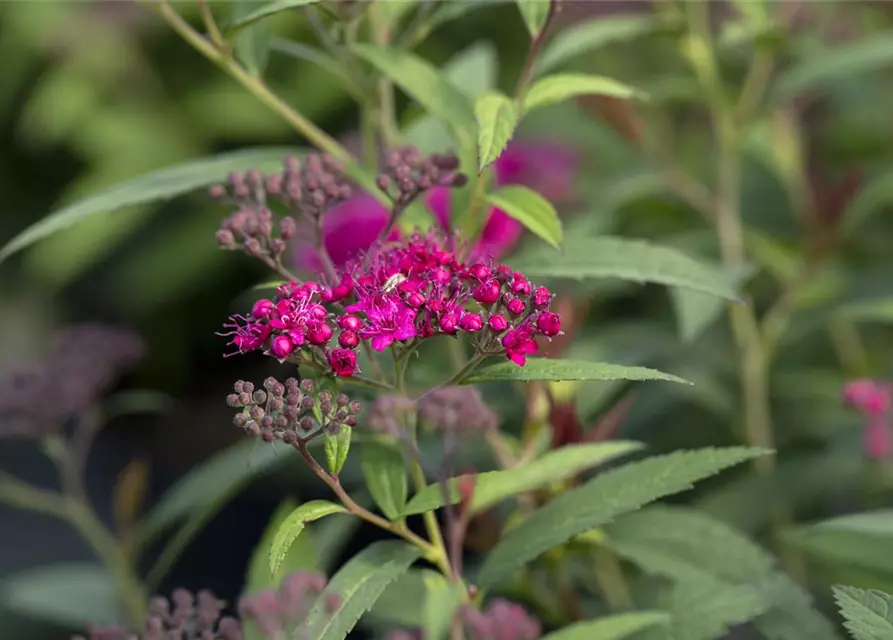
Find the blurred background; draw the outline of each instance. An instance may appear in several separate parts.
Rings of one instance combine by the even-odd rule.
[[[793,314],[772,369],[772,401],[782,460],[775,490],[802,521],[889,502],[884,465],[866,459],[861,448],[861,420],[839,401],[847,377],[890,375],[893,313],[893,230],[888,213],[893,196],[893,16],[888,2],[772,2],[772,28],[750,30],[740,5],[715,4],[718,54],[730,87],[740,87],[755,47],[767,47],[776,59],[769,94],[747,128],[742,204],[756,274],[749,283],[760,312],[803,273],[809,286],[796,289]],[[102,515],[112,519],[112,491],[125,468],[137,468],[147,487],[140,509],[145,509],[195,465],[228,451],[220,478],[236,479],[231,501],[210,516],[160,589],[209,587],[229,602],[239,596],[249,558],[275,508],[286,498],[323,497],[324,490],[286,459],[246,448],[223,400],[236,378],[257,379],[276,371],[261,355],[223,359],[224,340],[214,335],[228,315],[242,309],[265,272],[246,257],[218,250],[213,234],[226,211],[200,192],[89,218],[0,263],[0,365],[38,354],[54,329],[85,319],[129,326],[145,338],[149,354],[117,391],[137,390],[97,439],[88,467],[88,489]],[[0,194],[0,245],[57,208],[105,188],[167,166],[246,147],[298,147],[305,144],[286,124],[180,40],[151,10],[129,1],[0,2]],[[653,95],[648,108],[594,98],[550,109],[526,122],[519,135],[574,149],[581,156],[568,213],[588,222],[590,231],[654,239],[706,260],[718,259],[713,235],[693,207],[661,184],[666,157],[710,184],[716,164],[703,96],[679,49],[674,29],[654,29],[577,56],[566,66],[618,78]],[[658,450],[735,442],[734,425],[740,414],[734,349],[722,320],[680,330],[680,302],[661,288],[608,281],[572,293],[591,302],[571,351],[577,357],[655,366],[696,381],[693,391],[642,385],[619,428],[621,437],[645,440]],[[73,582],[83,597],[102,600],[104,586],[76,573],[66,581],[41,579],[39,571],[57,563],[88,563],[92,553],[66,526],[46,517],[0,505],[0,576],[14,580],[25,596],[7,601],[0,619],[1,637],[55,640],[78,628],[88,604],[68,602]],[[513,4],[490,2],[438,26],[417,50],[468,91],[511,90],[526,52],[527,36]],[[328,71],[289,55],[287,42],[316,42],[300,15],[281,15],[270,24],[281,45],[270,52],[265,76],[280,95],[332,135],[348,141],[356,136],[359,115],[352,99]],[[711,493],[699,505],[757,536],[771,517],[764,486],[744,477]],[[32,443],[0,440],[0,468],[44,487],[54,483],[53,470]],[[655,11],[650,2],[565,2],[556,28]],[[608,383],[588,385],[575,402],[582,423],[591,425],[628,390]],[[892,584],[893,564],[879,573],[847,570],[864,584]],[[410,128],[419,111],[401,96],[402,119]],[[356,531],[344,555],[377,534]],[[33,601],[56,599],[61,605],[49,613]],[[839,310],[854,310],[841,330]],[[194,19],[194,8],[182,1],[180,11]],[[835,577],[834,562],[821,567]]]

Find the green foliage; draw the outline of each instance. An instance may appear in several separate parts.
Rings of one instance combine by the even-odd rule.
[[[622,640],[651,627],[665,625],[671,621],[671,616],[665,612],[653,611],[640,611],[636,612],[618,614],[590,621],[576,623],[546,635],[542,640],[590,640],[594,638],[601,640]]]
[[[502,210],[507,214],[520,222],[528,229],[553,247],[559,248],[562,242],[563,236],[561,222],[552,204],[531,189],[521,186],[507,186],[487,195],[488,203]]]
[[[265,22],[259,22],[259,18],[255,16],[257,3],[250,0],[235,0],[232,4],[231,12],[232,18],[231,22],[240,26],[238,30],[234,32],[232,40],[236,58],[241,62],[249,73],[258,77],[262,75],[269,59],[270,41],[271,36],[270,25]]]
[[[233,35],[248,26],[267,17],[319,2],[321,0],[272,0],[274,1],[259,3],[243,3],[248,5],[251,10],[240,17],[236,17],[226,25],[224,33],[228,36]]]
[[[387,586],[407,570],[411,564],[422,555],[419,549],[398,541],[385,541],[372,544],[349,560],[332,578],[307,617],[306,630],[309,637],[321,640],[343,640],[352,629],[363,614],[371,608]],[[330,595],[338,598],[338,607],[330,608]]]
[[[479,168],[482,171],[500,156],[511,138],[517,125],[518,113],[516,105],[510,98],[498,93],[488,93],[478,98],[475,104],[475,115],[478,125],[478,143],[480,159]]]
[[[564,543],[584,531],[603,525],[620,515],[637,509],[660,498],[690,489],[695,482],[713,475],[727,468],[768,453],[760,449],[740,447],[721,449],[704,449],[692,451],[682,451],[637,462],[606,472],[578,488],[568,491],[535,512],[519,525],[506,534],[488,556],[481,570],[479,582],[482,586],[493,585],[509,577],[515,570],[551,548]]]
[[[875,590],[865,590],[844,586],[834,586],[833,590],[835,599],[845,620],[844,625],[851,633],[854,640],[884,640],[893,637],[893,597],[885,593]]]
[[[529,251],[511,265],[531,277],[583,280],[594,278],[618,278],[643,283],[649,282],[690,289],[722,297],[731,300],[737,299],[732,276],[720,270],[706,266],[675,250],[638,240],[602,236],[597,238],[569,237],[560,255]]]
[[[636,98],[643,98],[644,94],[622,83],[607,77],[582,74],[573,74],[568,73],[548,76],[539,80],[532,85],[525,94],[522,104],[522,109],[525,113],[561,102],[581,95],[600,95],[623,99]]]
[[[373,441],[364,443],[361,448],[361,465],[367,488],[375,501],[386,517],[393,521],[399,519],[403,513],[406,504],[408,492],[407,479],[404,461],[401,452],[389,445]]]
[[[323,500],[314,500],[302,504],[292,511],[282,522],[277,529],[269,548],[269,575],[275,576],[285,561],[293,544],[305,528],[306,524],[333,514],[343,513],[347,511],[343,506]]]
[[[531,491],[566,478],[619,457],[624,456],[641,449],[642,445],[636,442],[615,441],[606,443],[571,445],[547,453],[523,466],[505,470],[480,473],[475,476],[474,491],[470,509],[472,513],[480,512],[513,495],[527,491]],[[404,515],[423,513],[444,506],[443,488],[438,485],[431,485],[414,495],[404,510]],[[454,479],[449,482],[449,495],[452,503],[459,502],[458,481]]]
[[[327,431],[324,437],[324,448],[329,472],[336,477],[339,474],[345,463],[349,452],[352,433],[352,429],[346,425],[341,424],[338,428],[338,432],[333,434]]]
[[[557,360],[541,358],[530,358],[524,368],[510,362],[494,364],[477,370],[463,382],[467,384],[502,381],[533,381],[538,380],[559,381],[592,380],[658,380],[689,384],[690,382],[678,377],[648,368],[568,360]]]
[[[532,38],[538,38],[544,27],[550,11],[552,0],[517,0],[518,7],[524,22]]]

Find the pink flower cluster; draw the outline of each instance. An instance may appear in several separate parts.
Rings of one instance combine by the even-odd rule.
[[[239,353],[260,350],[282,361],[304,362],[332,372],[335,376],[348,377],[358,372],[356,348],[365,340],[377,352],[398,344],[408,344],[440,334],[453,335],[465,333],[473,336],[478,354],[503,355],[522,367],[538,349],[537,337],[551,338],[561,332],[560,316],[548,310],[553,296],[547,288],[534,286],[519,272],[483,261],[464,261],[434,233],[424,236],[416,234],[406,240],[385,245],[343,266],[334,284],[290,282],[279,287],[274,298],[256,301],[248,317],[234,316],[229,324],[230,343]]]
[[[873,459],[883,459],[889,455],[893,446],[891,439],[891,399],[893,399],[893,385],[868,379],[859,379],[847,383],[844,390],[844,401],[862,414],[866,421],[863,434],[865,451],[867,456]]]

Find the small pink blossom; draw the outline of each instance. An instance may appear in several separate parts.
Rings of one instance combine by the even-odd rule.
[[[844,389],[844,401],[862,414],[865,419],[863,430],[864,447],[866,456],[872,459],[886,459],[893,450],[893,444],[891,436],[891,397],[893,390],[889,384],[885,384],[869,379],[858,379],[847,383]]]
[[[334,374],[339,377],[350,377],[359,371],[357,364],[357,359],[355,351],[344,349],[334,349],[328,355],[328,361]]]

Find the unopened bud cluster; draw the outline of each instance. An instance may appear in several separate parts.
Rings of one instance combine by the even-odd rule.
[[[253,383],[240,380],[234,384],[234,392],[227,396],[227,405],[242,410],[234,416],[234,424],[251,435],[260,437],[266,442],[280,440],[289,445],[308,440],[324,432],[339,433],[343,425],[354,427],[357,422],[356,416],[361,410],[360,403],[349,399],[345,394],[334,395],[328,390],[318,390],[313,380],[289,378],[283,383],[270,376],[264,381],[262,389],[256,389]]]
[[[173,592],[171,601],[163,597],[153,598],[143,632],[139,635],[130,634],[118,627],[104,628],[95,627],[89,630],[87,636],[74,635],[73,640],[241,640],[245,638],[241,624],[233,617],[222,617],[220,603],[211,591],[203,590],[196,595],[184,589],[179,589]]]
[[[294,640],[311,640],[302,635],[304,629],[302,624],[327,585],[327,579],[323,574],[315,572],[295,572],[286,576],[278,589],[268,589],[253,595],[243,597],[239,603],[239,612],[244,620],[254,622],[261,634],[269,638],[283,638],[286,631],[297,630]],[[326,598],[323,604],[327,612],[332,612],[340,606],[341,598],[335,593]]]
[[[485,609],[481,610],[468,606],[462,608],[460,614],[466,634],[467,640],[538,640],[542,634],[540,622],[534,617],[528,614],[522,606],[502,599],[494,599]]]
[[[476,388],[468,386],[457,387],[453,386],[434,389],[419,400],[419,414],[424,423],[436,430],[465,433],[496,429],[499,424],[498,415],[486,405],[480,393]]]
[[[144,346],[140,338],[130,331],[99,324],[72,325],[55,335],[42,357],[0,374],[0,436],[37,438],[54,433],[70,418],[80,415],[94,405],[109,388],[143,356]]]
[[[435,187],[460,187],[466,184],[467,178],[464,174],[456,173],[460,162],[456,156],[435,154],[425,158],[416,147],[405,147],[390,152],[387,157],[385,169],[377,178],[377,186],[392,199],[396,206],[403,208],[421,194]]]

